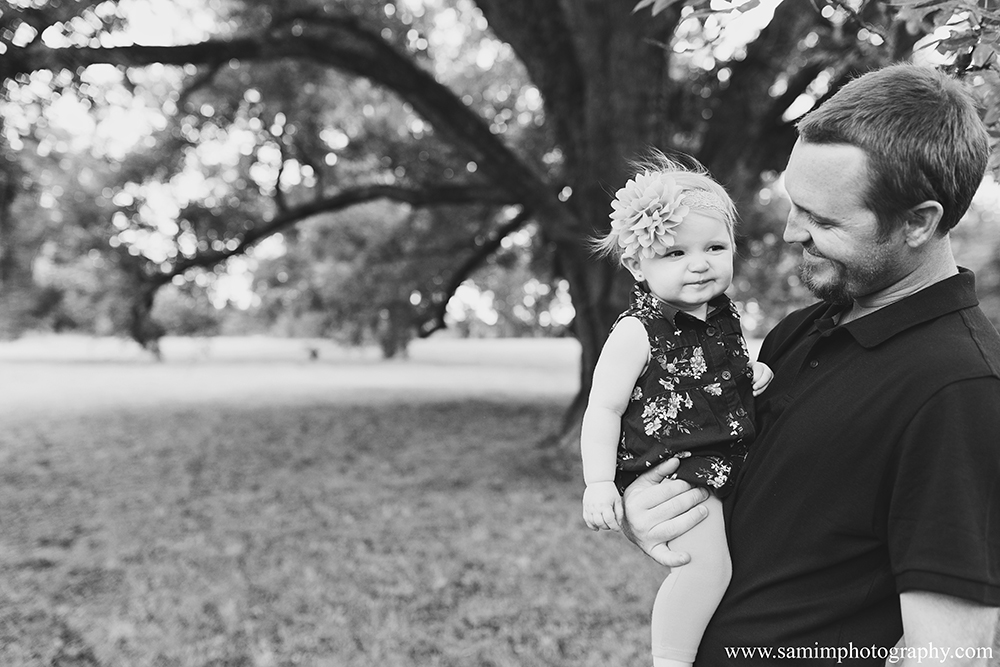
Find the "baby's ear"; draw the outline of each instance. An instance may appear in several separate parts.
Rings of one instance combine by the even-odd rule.
[[[644,278],[637,258],[633,257],[623,257],[621,261],[622,265],[628,270],[636,281],[642,281]]]

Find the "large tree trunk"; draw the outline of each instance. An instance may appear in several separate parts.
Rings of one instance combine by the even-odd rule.
[[[615,317],[626,304],[631,279],[618,267],[593,259],[587,241],[608,231],[611,193],[623,185],[629,174],[628,162],[654,147],[666,148],[671,131],[670,53],[661,46],[670,39],[680,10],[663,12],[652,22],[646,16],[631,13],[631,3],[605,0],[569,0],[541,4],[530,0],[482,0],[478,3],[497,35],[515,48],[542,94],[563,154],[562,181],[573,190],[567,204],[575,218],[574,240],[555,242],[557,270],[569,283],[576,314],[572,331],[581,344],[580,389],[566,412],[560,434],[546,441],[553,446],[574,447],[597,359]]]
[[[0,157],[3,163],[0,167],[0,291],[7,289],[18,273],[17,258],[16,251],[17,247],[14,236],[13,204],[17,189],[17,177],[13,161],[4,160]],[[2,123],[0,123],[0,130],[2,130]]]
[[[16,219],[15,200],[19,193],[22,174],[19,165],[13,160],[7,159],[0,145],[0,338],[6,339],[19,337],[35,317],[39,296],[32,276],[32,258],[40,242],[34,238],[29,244],[23,237],[24,222]],[[0,120],[0,133],[4,129]]]

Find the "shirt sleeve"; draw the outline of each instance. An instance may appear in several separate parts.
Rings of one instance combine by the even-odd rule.
[[[994,606],[1000,605],[1000,379],[992,376],[954,382],[938,392],[922,407],[897,444],[895,472],[889,486],[888,544],[898,592],[917,590],[939,593]]]

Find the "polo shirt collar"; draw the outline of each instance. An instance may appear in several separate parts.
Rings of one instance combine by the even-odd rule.
[[[863,348],[872,348],[907,329],[959,310],[975,306],[979,303],[975,290],[975,276],[970,270],[959,267],[959,273],[929,286],[909,296],[843,326]],[[820,329],[829,329],[833,322],[827,322],[825,326],[819,323],[824,319],[832,319],[844,311],[847,307],[830,305],[817,323]]]
[[[648,287],[645,283],[636,283],[632,295],[633,304],[638,300],[642,300],[654,305],[662,316],[670,322],[676,325],[676,315],[681,314],[692,319],[697,319],[672,305],[651,294]],[[724,293],[708,301],[708,310],[706,320],[722,310],[729,309],[732,303],[728,296]]]

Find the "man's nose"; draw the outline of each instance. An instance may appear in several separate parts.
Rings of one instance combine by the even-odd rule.
[[[783,240],[789,244],[797,243],[804,244],[811,238],[805,228],[801,223],[800,216],[797,212],[793,210],[788,215],[783,233]]]

